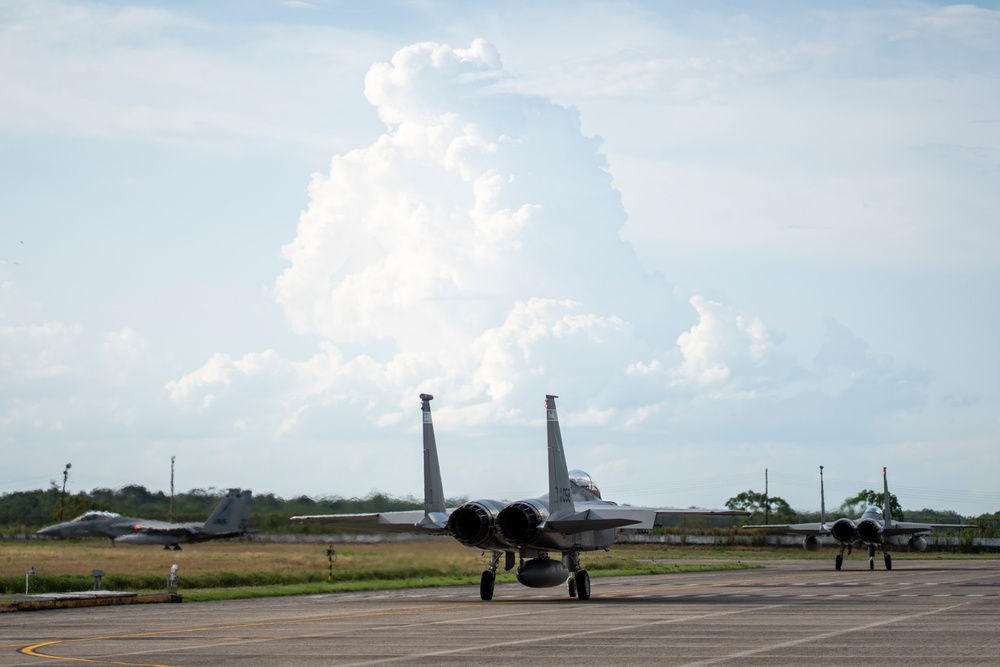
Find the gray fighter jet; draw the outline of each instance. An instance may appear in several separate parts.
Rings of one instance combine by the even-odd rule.
[[[113,512],[99,511],[87,512],[69,521],[46,527],[38,531],[39,535],[58,537],[108,537],[113,543],[120,543],[137,545],[160,544],[166,549],[180,550],[179,544],[242,536],[250,531],[252,491],[248,490],[231,489],[204,523],[174,523],[123,516]]]
[[[590,579],[580,560],[581,553],[600,549],[607,550],[614,542],[618,529],[625,527],[640,529],[652,529],[658,516],[667,514],[748,516],[748,512],[728,510],[701,510],[631,507],[604,500],[589,475],[581,471],[567,469],[554,396],[546,395],[549,491],[547,495],[506,504],[486,499],[469,502],[457,508],[446,508],[430,409],[431,394],[422,394],[425,497],[423,510],[366,514],[297,516],[290,519],[297,522],[322,522],[333,527],[368,531],[450,535],[464,545],[491,553],[489,568],[481,575],[480,594],[483,600],[492,600],[496,574],[501,558],[505,559],[505,570],[511,570],[519,558],[516,577],[521,584],[535,588],[553,587],[568,582],[569,596],[584,600],[590,599]]]
[[[884,489],[883,506],[886,511],[876,506],[869,506],[858,519],[840,518],[831,524],[827,524],[823,486],[823,466],[820,466],[821,514],[819,523],[744,525],[743,529],[781,531],[789,535],[804,535],[803,547],[809,551],[817,551],[821,546],[821,537],[830,536],[839,544],[840,550],[835,560],[835,570],[841,570],[845,551],[850,555],[854,546],[866,546],[868,551],[870,569],[874,570],[874,560],[877,551],[883,551],[886,570],[892,570],[892,558],[888,549],[896,544],[895,537],[909,534],[908,546],[913,551],[922,552],[929,546],[924,536],[935,530],[968,528],[972,526],[965,524],[937,524],[894,521],[887,509],[891,507],[887,480],[886,467],[883,467],[883,483]]]

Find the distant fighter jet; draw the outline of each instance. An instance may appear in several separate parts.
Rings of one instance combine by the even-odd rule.
[[[204,523],[174,523],[123,516],[116,513],[103,511],[89,511],[69,521],[46,527],[38,531],[39,535],[58,537],[108,537],[112,542],[138,545],[161,544],[167,549],[180,550],[180,544],[235,537],[249,533],[250,526],[252,490],[231,489]]]
[[[421,394],[423,423],[424,471],[425,490],[424,510],[363,514],[296,516],[290,519],[297,522],[322,522],[333,527],[368,531],[450,535],[464,545],[491,553],[489,569],[482,573],[480,585],[481,600],[492,600],[496,573],[501,557],[505,557],[505,570],[511,570],[519,556],[516,578],[522,585],[535,588],[553,587],[568,582],[569,596],[585,600],[590,598],[590,575],[581,567],[580,553],[612,547],[618,528],[650,529],[658,516],[667,514],[748,516],[749,512],[728,510],[687,510],[619,506],[603,499],[587,472],[567,470],[554,396],[546,395],[549,493],[540,497],[522,500],[505,505],[493,500],[476,500],[453,509],[446,509],[430,408],[431,394]]]
[[[939,524],[904,522],[891,520],[890,497],[887,481],[886,467],[883,467],[883,482],[884,488],[883,509],[876,506],[869,506],[858,519],[841,518],[827,525],[823,487],[823,466],[820,466],[821,510],[820,523],[757,525],[744,525],[744,529],[756,529],[782,531],[789,535],[805,535],[803,545],[806,550],[815,551],[821,547],[820,537],[830,536],[840,544],[840,551],[835,560],[836,571],[842,569],[844,551],[850,556],[853,546],[868,546],[869,568],[874,570],[875,553],[879,550],[883,551],[886,570],[892,570],[892,559],[888,549],[895,544],[895,536],[910,535],[908,543],[910,550],[921,552],[929,546],[923,536],[937,529],[960,529],[972,526],[965,524]]]

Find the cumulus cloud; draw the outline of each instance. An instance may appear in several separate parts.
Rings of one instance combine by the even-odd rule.
[[[760,320],[733,313],[719,303],[696,296],[690,300],[699,317],[698,323],[678,338],[677,345],[683,358],[683,364],[674,372],[675,381],[682,383],[692,383],[705,386],[721,384],[731,379],[734,369],[742,375],[753,374],[753,369],[762,367],[771,345],[765,327]]]
[[[406,387],[430,378],[453,383],[465,400],[503,402],[529,377],[559,384],[560,368],[593,368],[592,378],[621,376],[662,330],[663,312],[672,307],[665,286],[645,274],[629,245],[618,234],[626,216],[596,139],[582,135],[578,112],[541,98],[501,92],[493,85],[504,78],[500,56],[492,46],[480,40],[463,50],[426,42],[401,49],[390,61],[370,68],[364,91],[388,129],[371,146],[333,157],[329,173],[312,177],[309,207],[301,216],[296,239],[282,250],[290,265],[276,281],[274,293],[296,331],[319,335],[337,346],[385,341],[391,351],[370,366],[372,384]],[[567,372],[566,383],[579,379]]]
[[[332,158],[328,173],[313,175],[295,238],[281,250],[289,265],[275,280],[273,294],[295,332],[321,338],[320,351],[304,361],[289,361],[273,351],[235,356],[219,352],[199,368],[165,386],[171,402],[238,434],[262,431],[276,437],[347,442],[371,428],[414,428],[414,396],[424,390],[448,397],[435,410],[451,427],[477,430],[532,426],[541,418],[535,400],[547,392],[565,395],[573,423],[623,433],[670,431],[676,440],[720,442],[738,436],[743,442],[813,438],[818,426],[836,422],[870,391],[881,393],[855,424],[859,434],[880,414],[910,407],[921,378],[873,361],[861,342],[831,324],[827,343],[811,363],[795,360],[760,318],[699,295],[681,304],[662,280],[647,273],[619,232],[627,217],[596,138],[583,135],[578,112],[540,97],[509,92],[500,56],[491,45],[478,40],[465,49],[424,42],[406,47],[368,71],[364,93],[386,127],[369,145]],[[375,456],[344,448],[354,459]]]

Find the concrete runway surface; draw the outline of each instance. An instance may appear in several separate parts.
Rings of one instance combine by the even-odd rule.
[[[515,584],[498,585],[493,602],[479,601],[478,586],[305,596],[251,600],[25,612],[0,615],[0,665],[38,665],[73,662],[101,665],[225,666],[418,664],[422,665],[515,664],[618,665],[878,665],[1000,665],[1000,560],[896,560],[893,571],[868,571],[866,558],[849,558],[843,571],[836,573],[830,561],[758,561],[764,568],[751,570],[593,579],[591,601],[570,600],[563,587],[538,591]]]

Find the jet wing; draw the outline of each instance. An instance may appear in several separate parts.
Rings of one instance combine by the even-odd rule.
[[[548,520],[546,525],[556,531],[565,534],[571,534],[589,530],[600,530],[625,527],[634,529],[647,530],[655,526],[659,517],[678,515],[749,516],[749,512],[740,510],[690,509],[678,509],[656,508],[609,505],[587,508],[577,504],[579,510],[567,516]]]
[[[744,525],[741,529],[752,530],[767,530],[775,532],[783,532],[790,535],[821,536],[831,535],[830,527],[825,524],[819,523],[803,523],[799,524],[778,524]]]
[[[319,522],[332,528],[376,532],[427,534],[447,534],[447,521],[451,509],[442,514],[433,513],[426,518],[424,510],[410,510],[393,512],[375,513],[328,515],[314,515],[294,516],[289,519],[297,523]]]
[[[177,524],[159,521],[142,520],[129,524],[129,531],[123,537],[131,535],[143,535],[155,537],[172,537],[190,538],[202,532],[202,528],[201,524]]]
[[[968,524],[937,524],[927,523],[901,522],[893,521],[891,525],[883,527],[883,534],[888,536],[927,533],[937,530],[960,530],[966,528],[975,527]]]

